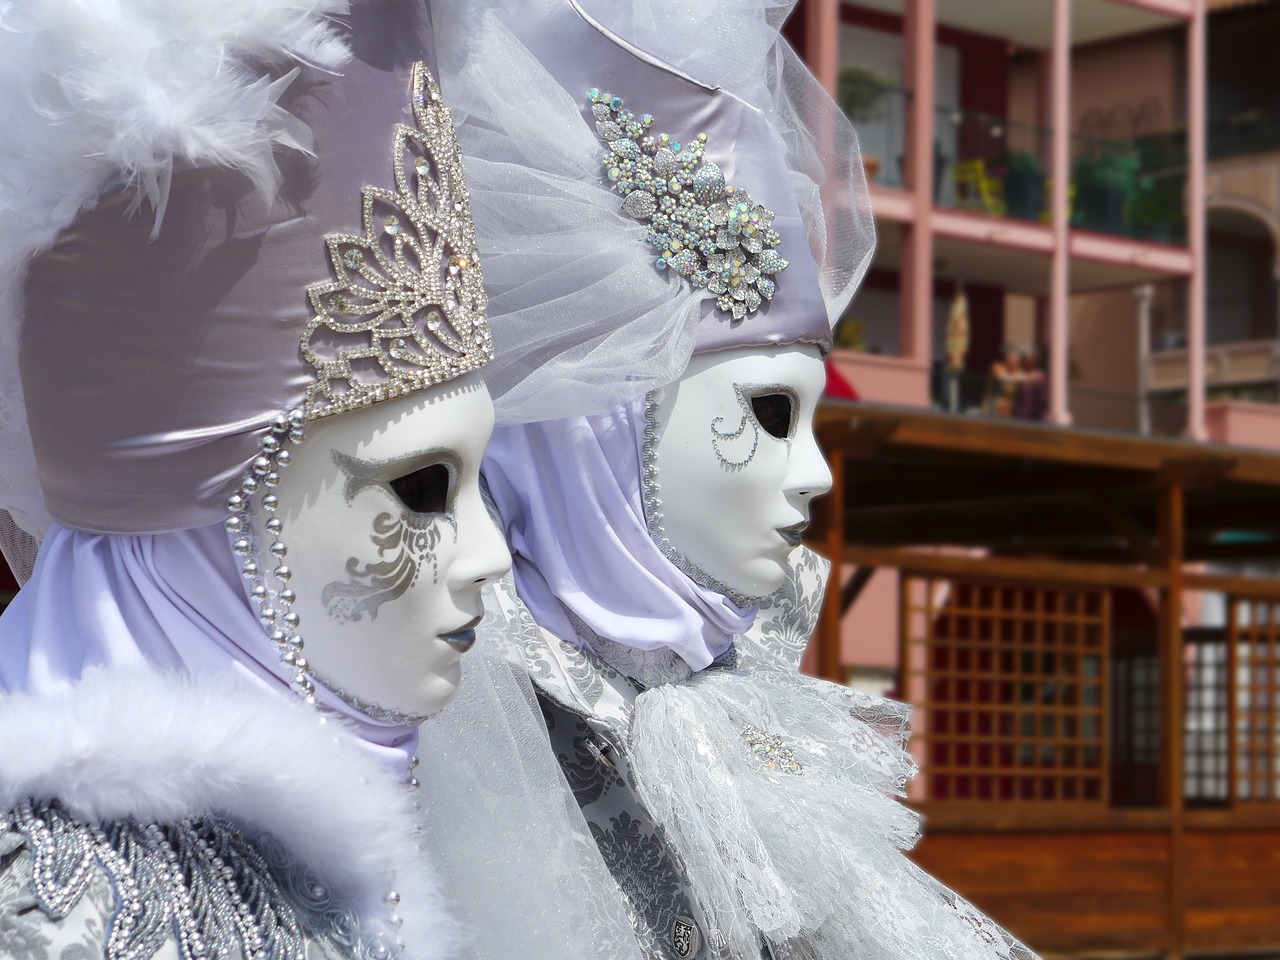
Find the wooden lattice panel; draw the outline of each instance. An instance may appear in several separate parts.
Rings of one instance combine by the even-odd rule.
[[[1229,642],[1233,660],[1231,671],[1235,681],[1231,726],[1235,732],[1234,774],[1235,800],[1239,803],[1273,803],[1280,799],[1280,602],[1233,597],[1230,604]]]
[[[1036,801],[1104,804],[1108,793],[1106,706],[1108,702],[1109,592],[1103,589],[1046,587],[906,574],[902,577],[903,690],[916,709],[915,752],[923,770],[912,797],[930,801]]]
[[[1229,799],[1229,727],[1228,706],[1229,646],[1220,632],[1215,636],[1187,636],[1184,657],[1184,719],[1183,746],[1184,796],[1188,803],[1202,805],[1222,805]]]

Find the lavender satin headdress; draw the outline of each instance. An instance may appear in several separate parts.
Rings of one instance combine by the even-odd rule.
[[[470,204],[451,115],[425,65],[359,57],[335,73],[302,66],[287,86],[273,85],[277,114],[294,117],[293,142],[307,150],[280,151],[279,195],[264,198],[240,174],[209,159],[174,172],[158,237],[152,242],[152,218],[127,215],[136,198],[131,188],[109,189],[30,264],[26,277],[20,363],[23,391],[44,505],[65,526],[101,533],[144,533],[197,527],[235,516],[255,497],[268,493],[307,422],[424,390],[480,368],[493,356]],[[378,35],[380,13],[352,10],[353,36]]]

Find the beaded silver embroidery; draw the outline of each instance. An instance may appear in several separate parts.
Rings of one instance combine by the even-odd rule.
[[[652,115],[635,116],[619,98],[593,88],[588,95],[598,134],[610,147],[603,160],[607,176],[624,199],[621,208],[629,215],[650,225],[646,241],[660,252],[655,264],[659,270],[673,269],[696,287],[715,293],[717,308],[738,320],[756,311],[777,292],[775,276],[789,265],[775,249],[781,238],[772,226],[774,213],[756,202],[745,192],[727,184],[720,166],[704,159],[707,137],[702,132],[686,147],[666,134],[651,136]]]
[[[310,287],[307,292],[315,314],[302,335],[302,352],[318,376],[308,390],[304,411],[309,420],[368,405],[442,383],[476,369],[492,358],[492,343],[486,317],[487,303],[477,256],[474,224],[452,115],[424,63],[413,67],[412,107],[417,128],[397,124],[393,137],[395,191],[369,186],[363,190],[363,235],[329,235],[326,242],[335,280]]]
[[[735,392],[741,411],[741,421],[736,429],[722,431],[721,426],[726,418],[717,416],[710,425],[713,451],[721,465],[727,470],[741,469],[752,461],[758,449],[760,440],[760,427],[742,387],[737,385]],[[742,437],[749,428],[752,432],[752,441],[749,451],[745,457],[735,460],[726,455],[721,445],[730,443]]]
[[[67,917],[84,896],[96,870],[105,872],[118,901],[103,933],[104,960],[151,960],[172,937],[182,960],[198,960],[235,955],[256,960],[305,960],[308,939],[336,948],[332,954],[385,958],[399,956],[399,945],[378,934],[366,935],[354,913],[317,880],[294,865],[270,842],[254,845],[230,824],[215,818],[190,818],[169,826],[116,821],[99,826],[77,821],[56,803],[25,801],[0,819],[0,831],[21,834],[31,851],[32,887],[41,908],[53,921]]]

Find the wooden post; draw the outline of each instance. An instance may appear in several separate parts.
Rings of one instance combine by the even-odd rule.
[[[842,661],[841,636],[842,605],[841,601],[844,543],[844,452],[837,447],[831,450],[829,459],[832,476],[832,489],[826,500],[827,527],[826,532],[827,555],[831,562],[831,570],[824,596],[819,634],[818,673],[821,678],[843,684],[845,679]]]
[[[1161,559],[1168,580],[1162,594],[1159,616],[1159,646],[1161,670],[1162,744],[1163,751],[1161,799],[1170,812],[1168,905],[1169,909],[1170,960],[1183,960],[1185,937],[1185,893],[1183,875],[1185,870],[1183,754],[1184,722],[1183,688],[1184,672],[1182,623],[1183,595],[1184,517],[1184,492],[1181,485],[1171,484],[1160,491],[1159,526]]]

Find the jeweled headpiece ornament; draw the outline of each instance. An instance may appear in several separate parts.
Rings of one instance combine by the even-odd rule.
[[[716,308],[738,320],[758,310],[763,301],[772,300],[777,288],[773,277],[789,265],[775,249],[782,238],[772,227],[775,214],[727,182],[720,166],[704,159],[708,135],[701,133],[686,147],[666,133],[652,136],[653,117],[648,113],[638,117],[624,107],[623,100],[592,87],[588,95],[598,134],[610,147],[604,158],[607,177],[623,196],[622,211],[651,225],[645,240],[661,252],[655,263],[659,270],[672,269],[690,281],[695,288],[705,288],[717,296]]]
[[[302,335],[302,354],[316,370],[317,380],[307,391],[305,411],[308,419],[327,416],[439,384],[481,367],[493,356],[473,221],[452,117],[424,63],[413,67],[412,107],[417,129],[401,124],[395,127],[393,153],[396,191],[370,186],[363,190],[363,235],[335,234],[325,239],[336,280],[312,286],[307,292],[315,314]],[[362,362],[374,375],[361,375]]]

